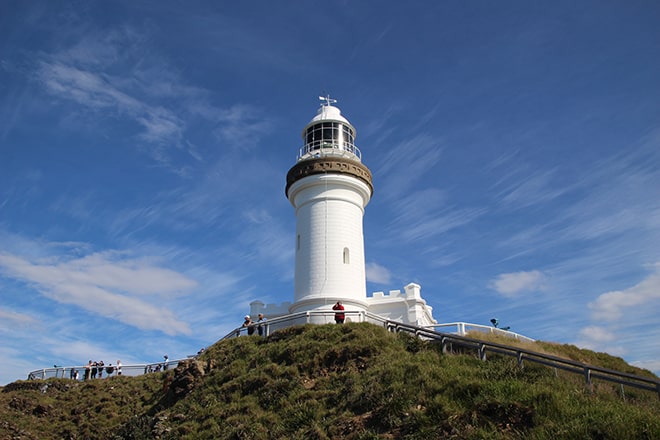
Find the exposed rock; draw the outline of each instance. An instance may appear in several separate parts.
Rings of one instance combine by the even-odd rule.
[[[164,435],[169,433],[171,430],[171,428],[167,426],[168,417],[165,415],[157,416],[154,422],[154,425],[151,432],[155,439],[159,439]]]
[[[23,412],[27,412],[28,409],[32,407],[32,404],[28,399],[20,397],[12,397],[8,404],[9,407],[15,410]]]
[[[8,384],[2,389],[3,394],[16,391],[33,390],[38,390],[44,392],[51,390],[65,391],[74,386],[78,386],[78,382],[72,381],[69,384],[67,380],[57,380],[51,379],[46,381],[42,380],[18,381]]]
[[[173,394],[175,401],[186,395],[193,390],[197,381],[214,367],[211,363],[194,359],[191,359],[180,362],[174,370],[174,376],[169,386],[169,392]]]
[[[43,405],[39,404],[32,410],[32,414],[38,416],[45,416],[49,414],[52,409],[52,405]]]

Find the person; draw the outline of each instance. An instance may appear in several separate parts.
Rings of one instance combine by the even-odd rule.
[[[262,324],[267,320],[263,317],[265,316],[261,313],[259,313],[258,316],[257,325],[258,323],[257,328],[259,336],[263,336],[263,335],[265,331],[265,324]]]
[[[99,378],[102,379],[103,375],[104,367],[104,363],[102,360],[98,362],[98,370]]]
[[[247,334],[251,336],[254,332],[254,324],[250,317],[250,315],[245,315],[244,324],[243,322],[242,327],[246,327],[247,329]]]
[[[122,373],[121,368],[122,370],[122,365],[120,360],[117,360],[116,364],[116,368],[117,374],[119,377]]]
[[[95,360],[92,364],[91,374],[91,378],[94,379],[96,379],[97,374],[98,370],[97,366],[98,364]]]
[[[91,375],[91,372],[92,360],[89,360],[88,364],[85,367],[84,381],[85,380],[89,380]]]
[[[345,314],[342,312],[338,312],[340,311],[344,311],[344,307],[340,301],[337,301],[335,305],[332,308],[333,310],[338,311],[335,315],[335,322],[338,324],[343,324],[345,319]]]
[[[168,368],[168,355],[164,355],[164,357],[163,370],[167,370]]]

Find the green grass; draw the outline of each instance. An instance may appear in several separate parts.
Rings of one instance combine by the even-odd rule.
[[[656,393],[626,389],[626,402],[620,397],[618,387],[597,382],[593,393],[584,387],[581,375],[557,374],[549,367],[527,363],[522,370],[512,358],[488,354],[488,362],[482,362],[473,355],[443,355],[436,344],[429,344],[408,335],[389,333],[379,326],[360,324],[291,327],[264,338],[253,336],[224,341],[209,348],[198,360],[182,364],[173,371],[132,378],[124,377],[77,383],[62,379],[46,381],[50,385],[44,394],[39,388],[44,382],[19,382],[0,391],[0,438],[19,438],[212,439],[386,439],[393,438],[416,439],[450,438],[465,439],[569,439],[573,438],[628,439],[660,438],[660,401]],[[539,350],[601,366],[639,374],[639,370],[614,357],[557,344],[539,343]],[[35,389],[14,389],[35,384]]]

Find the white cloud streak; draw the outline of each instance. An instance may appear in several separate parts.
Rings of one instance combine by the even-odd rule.
[[[39,259],[32,261],[7,253],[0,253],[0,268],[8,276],[33,285],[46,297],[61,303],[76,305],[90,312],[134,326],[141,329],[152,329],[159,330],[169,335],[190,334],[190,329],[187,323],[180,320],[169,310],[163,306],[151,304],[144,299],[137,298],[149,295],[155,296],[161,301],[166,297],[179,295],[195,287],[197,282],[171,270],[157,267],[145,260],[119,260],[119,253],[107,252],[62,262],[61,258]]]
[[[592,313],[593,319],[611,321],[615,321],[619,319],[623,316],[627,309],[634,308],[647,308],[652,307],[656,309],[660,306],[660,263],[655,263],[655,273],[650,275],[639,283],[629,288],[621,290],[607,292],[602,294],[594,301],[589,303],[588,306]]]
[[[621,334],[618,335],[614,332],[603,326],[588,326],[579,331],[579,337],[575,344],[580,347],[596,351],[604,352],[616,356],[621,356],[626,354],[630,351],[620,342]]]
[[[615,334],[605,328],[601,326],[591,326],[583,328],[580,332],[580,337],[586,340],[591,341],[598,343],[606,343],[615,340],[616,338]]]
[[[501,199],[503,203],[519,208],[523,208],[531,205],[547,203],[565,193],[568,189],[557,185],[558,178],[553,171],[547,171],[540,174],[533,174],[504,190]]]
[[[15,312],[8,310],[4,310],[0,309],[0,329],[7,330],[17,327],[28,327],[37,324],[37,320],[31,316],[24,314]]]
[[[120,120],[132,122],[138,130],[128,136],[143,141],[137,145],[147,151],[155,162],[181,176],[191,176],[191,170],[184,160],[199,163],[204,159],[195,144],[185,137],[190,124],[207,123],[217,138],[231,148],[245,150],[245,138],[251,139],[253,143],[271,128],[271,122],[252,106],[235,104],[225,109],[209,104],[210,92],[201,88],[188,86],[175,74],[166,61],[158,58],[158,50],[147,46],[149,40],[128,28],[102,35],[88,34],[78,43],[57,53],[37,55],[35,78],[49,94],[84,107],[79,113],[90,120],[98,118],[97,124],[103,126],[110,120]]]
[[[142,126],[144,130],[140,137],[150,142],[159,143],[178,143],[181,139],[186,124],[173,112],[159,106],[151,105],[132,96],[118,88],[111,77],[105,74],[88,71],[72,66],[68,66],[56,61],[52,62],[40,62],[39,77],[48,90],[53,94],[62,98],[72,100],[86,107],[97,110],[112,110],[130,117]]]
[[[515,297],[523,293],[542,290],[545,277],[543,273],[537,270],[525,271],[510,273],[499,274],[495,279],[490,282],[489,286],[505,297]]]
[[[435,137],[421,134],[391,147],[382,157],[376,171],[378,175],[387,176],[381,190],[384,197],[396,198],[409,191],[412,186],[437,164],[440,159],[442,152],[441,142]]]
[[[391,279],[391,272],[385,267],[373,262],[366,264],[366,275],[367,281],[378,284],[382,284],[385,285],[390,283]]]

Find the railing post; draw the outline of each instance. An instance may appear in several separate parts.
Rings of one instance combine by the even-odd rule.
[[[585,367],[584,372],[585,379],[585,383],[589,390],[592,391],[593,391],[593,389],[591,377],[591,370],[587,367]]]

